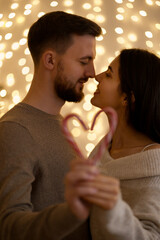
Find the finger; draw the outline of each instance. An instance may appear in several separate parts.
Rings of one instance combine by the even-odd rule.
[[[73,171],[77,171],[75,172],[81,171],[82,172],[83,171],[89,174],[98,175],[99,173],[99,169],[95,166],[82,165],[78,165],[76,166],[72,169],[70,170]]]
[[[83,160],[85,159],[81,159],[77,158],[79,159],[75,159],[69,163],[71,164],[70,165],[71,169],[75,168],[77,166],[87,165],[90,166],[95,166],[95,164],[93,164],[87,159]]]
[[[117,198],[119,194],[118,190],[117,193],[110,193],[106,192],[108,193],[100,191],[97,190],[94,195],[95,198],[97,198],[101,199],[105,201],[108,200],[106,201],[110,200],[114,200],[117,199]],[[88,193],[88,197],[91,197],[89,195]]]
[[[80,185],[96,188],[98,191],[99,192],[103,193],[104,194],[118,194],[120,192],[120,188],[119,184],[107,184],[103,182],[102,183],[98,181],[97,183],[96,179],[96,175],[94,178],[87,181],[85,181],[85,180],[78,183]]]
[[[93,175],[94,176],[99,174],[99,171],[97,167],[93,166],[89,167],[91,166],[87,167],[89,166],[82,166],[75,168],[76,169],[70,171],[66,176],[66,179],[70,179],[72,181],[89,180],[93,179]]]
[[[95,180],[98,182],[105,183],[109,185],[115,185],[119,186],[120,184],[118,179],[112,177],[106,176],[102,174],[101,174],[97,175],[97,176]]]
[[[88,202],[96,205],[106,210],[109,210],[113,208],[117,202],[118,201],[118,197],[112,200],[106,200],[95,197],[95,195],[91,196],[85,196],[83,197],[85,201],[89,201]]]
[[[65,184],[70,184],[74,185],[81,181],[86,181],[93,180],[95,176],[95,173],[83,171],[74,171],[67,173],[67,174],[65,178]]]
[[[113,185],[103,184],[98,182],[98,183],[93,180],[95,179],[91,179],[87,184],[88,185],[91,187],[97,188],[99,192],[102,192],[110,194],[116,194],[118,193],[120,189],[119,186],[115,185]]]
[[[94,196],[97,192],[97,189],[90,187],[85,187],[81,186],[79,187],[75,187],[73,191],[73,194],[76,196],[81,197],[85,197],[86,196],[87,198],[88,194],[90,198],[90,196]]]

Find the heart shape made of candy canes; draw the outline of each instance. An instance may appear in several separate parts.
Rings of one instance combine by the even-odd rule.
[[[92,124],[90,129],[88,128],[90,127],[86,126],[82,119],[76,114],[72,113],[68,115],[63,119],[62,126],[62,130],[66,138],[72,147],[79,156],[81,158],[85,159],[85,158],[80,150],[73,137],[69,131],[67,124],[68,120],[71,118],[75,117],[81,124],[84,129],[85,130],[93,130],[97,118],[101,112],[105,112],[107,114],[109,122],[110,128],[109,127],[109,132],[104,136],[99,145],[99,147],[95,155],[92,157],[91,162],[94,164],[96,164],[100,159],[108,145],[111,141],[114,133],[117,126],[118,121],[118,117],[116,112],[113,108],[109,107],[107,107],[97,112],[93,119]]]

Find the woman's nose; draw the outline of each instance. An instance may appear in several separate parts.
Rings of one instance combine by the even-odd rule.
[[[95,80],[98,82],[100,82],[100,75],[102,74],[98,74],[95,76]]]

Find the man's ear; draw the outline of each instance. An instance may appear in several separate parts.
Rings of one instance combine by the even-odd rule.
[[[55,57],[56,59],[56,54],[55,52],[51,50],[48,50],[44,52],[42,56],[42,60],[45,67],[46,68],[49,70],[53,70],[55,66],[55,61],[56,61]]]

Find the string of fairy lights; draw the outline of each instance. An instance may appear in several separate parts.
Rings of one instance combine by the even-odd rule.
[[[4,1],[0,0],[0,118],[6,112],[23,99],[29,89],[33,75],[33,66],[29,50],[27,46],[27,36],[30,25],[41,16],[47,12],[61,10],[71,13],[81,15],[97,22],[102,28],[102,35],[97,38],[97,54],[95,62],[96,73],[98,73],[105,70],[110,62],[118,55],[120,50],[124,48],[138,47],[150,50],[160,57],[160,1],[148,0],[95,0],[61,0],[57,1],[47,0],[31,0],[26,2],[25,0],[8,0]],[[108,126],[107,118],[102,114],[97,121],[94,132],[83,132],[79,124],[76,119],[70,121],[69,126],[72,133],[84,154],[87,156],[107,130]],[[80,114],[84,121],[91,125],[92,119],[98,109],[92,106],[90,101],[96,88],[96,80],[90,79],[84,88],[85,96],[83,100],[79,103],[66,103],[62,109],[61,114],[65,115],[70,112]]]

